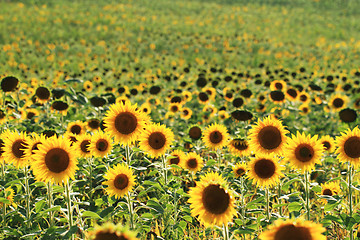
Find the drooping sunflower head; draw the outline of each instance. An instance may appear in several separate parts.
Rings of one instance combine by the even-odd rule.
[[[191,172],[195,173],[200,170],[203,166],[203,160],[200,155],[199,155],[194,152],[191,152],[187,154],[185,159],[183,162],[182,167],[190,171]]]
[[[7,163],[11,163],[17,168],[24,167],[28,165],[29,158],[28,160],[26,157],[25,151],[27,147],[28,148],[29,137],[23,132],[19,133],[16,131],[7,131],[2,134],[4,141],[3,153],[4,159]]]
[[[78,120],[74,122],[68,124],[67,128],[67,132],[68,132],[74,135],[81,135],[85,133],[85,125],[82,121]]]
[[[152,124],[147,126],[145,130],[142,133],[140,137],[140,142],[139,144],[141,149],[146,152],[149,156],[156,158],[161,156],[165,154],[165,153],[170,147],[170,146],[174,140],[174,135],[171,129],[167,128],[165,125],[157,124]]]
[[[144,113],[137,109],[137,104],[133,105],[128,101],[120,101],[119,103],[111,105],[109,110],[106,114],[104,120],[106,128],[105,131],[107,132],[122,144],[127,145],[132,144],[139,136],[146,124],[145,123],[146,117]]]
[[[77,142],[76,142],[73,144],[74,148],[77,152],[77,155],[80,157],[86,158],[87,157],[91,157],[92,155],[92,154],[89,148],[92,137],[92,136],[87,134],[83,134],[77,138]]]
[[[284,149],[285,144],[287,140],[286,134],[289,132],[285,129],[280,120],[273,118],[267,117],[262,121],[258,120],[257,124],[249,131],[249,145],[253,152],[260,153],[267,153],[282,154]]]
[[[108,222],[100,226],[96,226],[94,230],[86,233],[86,239],[91,240],[138,240],[138,238],[136,238],[136,233],[131,231],[126,228],[125,228],[119,224],[115,225],[112,223]]]
[[[135,176],[134,176],[132,171],[127,165],[123,164],[119,164],[113,168],[109,169],[105,174],[104,178],[107,180],[102,183],[109,186],[106,189],[107,194],[111,196],[115,196],[115,198],[119,198],[122,197],[132,190],[135,184]]]
[[[291,240],[289,239],[296,240],[327,240],[326,236],[321,234],[327,230],[320,224],[309,221],[305,221],[299,218],[295,220],[281,220],[281,219],[274,221],[274,224],[270,225],[267,230],[261,233],[259,237],[260,240]]]
[[[233,172],[235,177],[241,177],[245,175],[247,171],[247,165],[244,163],[237,163],[233,168]]]
[[[218,173],[210,172],[201,177],[201,181],[196,183],[196,187],[191,188],[189,192],[190,197],[188,201],[190,203],[191,213],[194,217],[198,216],[200,222],[207,226],[211,226],[215,225],[220,226],[223,224],[226,224],[231,221],[236,213],[235,206],[235,200],[232,192],[229,188],[225,180]]]
[[[34,150],[33,160],[31,166],[35,177],[37,181],[49,182],[53,182],[59,184],[66,183],[69,179],[74,179],[76,170],[78,169],[77,164],[77,156],[74,150],[70,145],[70,144],[65,138],[53,136],[53,137],[48,138],[40,144],[38,146],[38,150]]]
[[[43,143],[46,139],[45,135],[43,134],[38,135],[37,133],[33,133],[31,136],[31,138],[29,137],[27,142],[27,146],[29,146],[24,150],[25,154],[25,158],[29,159],[31,161],[33,156],[34,156],[36,150],[39,150],[38,145]]]
[[[228,147],[231,153],[232,153],[237,156],[241,157],[242,156],[247,156],[251,154],[251,150],[249,146],[248,141],[243,139],[234,139],[229,142]]]
[[[337,148],[335,152],[338,156],[339,161],[344,162],[349,162],[356,167],[360,165],[360,130],[357,126],[352,130],[349,129],[336,138],[336,144]]]
[[[229,139],[229,135],[225,126],[220,124],[215,123],[207,127],[204,131],[202,139],[206,146],[211,149],[220,149],[226,145]]]
[[[170,165],[174,164],[175,165],[181,166],[184,164],[182,164],[186,157],[185,153],[183,151],[179,150],[175,150],[169,154],[168,160],[168,164]]]
[[[334,152],[335,148],[335,143],[333,138],[328,135],[324,135],[326,136],[322,136],[319,141],[323,144],[324,148],[324,149],[326,152],[330,153]]]
[[[324,148],[322,144],[318,139],[318,136],[316,135],[312,137],[309,135],[305,135],[305,133],[300,134],[298,131],[297,134],[292,136],[292,138],[288,140],[288,143],[286,147],[285,160],[289,162],[291,166],[304,172],[309,171],[315,168],[315,164],[320,162],[320,160],[323,154]]]
[[[93,156],[98,157],[106,157],[111,152],[113,143],[111,138],[108,134],[101,131],[97,131],[91,138],[91,140],[89,145],[87,148]]]
[[[279,182],[281,177],[285,176],[281,171],[284,169],[278,162],[279,159],[272,154],[258,154],[249,162],[247,166],[248,178],[252,180],[254,184],[260,187],[269,187],[273,186]]]

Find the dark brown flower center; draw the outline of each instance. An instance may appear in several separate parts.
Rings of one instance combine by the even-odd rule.
[[[313,239],[309,230],[305,227],[297,227],[292,224],[288,224],[288,225],[283,226],[275,233],[274,240],[313,240]]]
[[[27,119],[32,119],[35,115],[35,113],[33,112],[28,112],[27,115]]]
[[[26,143],[23,140],[19,139],[21,140],[16,140],[12,145],[12,151],[13,155],[17,158],[22,158],[25,154],[23,149],[26,147]]]
[[[170,164],[174,164],[178,165],[180,161],[180,160],[179,156],[172,156],[170,160]]]
[[[258,136],[258,140],[261,146],[265,149],[270,150],[275,149],[280,146],[280,145],[282,141],[281,133],[278,128],[277,128],[273,126],[267,126],[263,128],[262,128],[259,133]]]
[[[89,153],[90,151],[89,149],[88,151],[89,144],[90,146],[90,141],[88,140],[83,140],[80,145],[80,147],[81,151],[85,153]]]
[[[77,125],[75,125],[71,127],[70,130],[72,133],[77,135],[80,134],[81,130],[82,130],[81,126]]]
[[[123,235],[124,234],[118,235],[114,232],[98,232],[98,234],[97,232],[94,240],[128,240],[128,238]]]
[[[245,170],[242,168],[240,168],[236,170],[236,174],[239,176],[241,176],[245,174]]]
[[[64,149],[58,148],[54,148],[50,150],[49,150],[45,156],[45,163],[48,169],[53,172],[58,173],[59,173],[67,169],[69,165],[70,161],[70,158],[68,154]]]
[[[164,134],[160,132],[153,132],[155,133],[151,133],[149,137],[148,142],[151,147],[152,148],[157,150],[163,148],[166,142],[166,138]]]
[[[192,158],[187,161],[187,165],[189,169],[193,169],[197,168],[198,163],[196,158]]]
[[[93,129],[98,129],[100,125],[100,121],[97,119],[91,119],[90,121],[89,119],[88,126]]]
[[[116,116],[115,121],[115,126],[116,130],[122,134],[127,135],[133,133],[136,129],[138,122],[136,117],[133,113],[127,112],[123,112]]]
[[[322,196],[323,195],[332,196],[333,194],[331,190],[330,189],[327,189],[323,190]]]
[[[38,150],[38,145],[42,143],[40,142],[35,143],[32,147],[31,152],[33,154],[35,154],[35,150]]]
[[[238,140],[233,140],[232,142],[232,146],[236,148],[238,150],[242,151],[248,149],[248,145],[247,145],[246,141]]]
[[[277,82],[276,84],[275,82],[275,88],[279,90],[280,90],[284,87],[283,86],[282,84]]]
[[[283,101],[285,98],[285,96],[283,92],[278,90],[274,90],[276,91],[272,91],[270,94],[271,99],[274,101]]]
[[[314,155],[314,151],[313,147],[307,144],[300,144],[295,150],[295,155],[297,159],[298,160],[302,162],[306,162],[311,161]]]
[[[123,174],[120,174],[115,177],[114,184],[115,188],[122,190],[126,188],[127,187],[129,183],[129,179],[128,179],[127,175]]]
[[[38,98],[42,100],[48,100],[50,97],[50,92],[47,88],[43,87],[39,87],[38,89],[37,87],[36,93],[35,93]]]
[[[257,161],[254,166],[254,170],[257,176],[263,179],[271,178],[274,174],[276,170],[276,167],[273,161],[268,159],[262,159],[258,161]]]
[[[224,213],[228,209],[230,202],[230,195],[219,185],[211,184],[204,189],[202,195],[202,202],[204,206],[207,211],[213,214],[220,214]]]
[[[103,152],[107,150],[109,145],[108,141],[104,139],[100,139],[96,142],[96,146],[97,150]]]
[[[351,158],[359,158],[360,156],[360,138],[356,136],[353,136],[346,140],[344,144],[344,151],[347,156]]]
[[[196,126],[192,127],[189,131],[189,134],[190,138],[195,139],[193,140],[197,140],[201,138],[202,134],[202,132],[200,128]]]
[[[322,143],[325,148],[325,150],[329,150],[331,146],[329,142],[327,141],[326,141],[322,142]]]
[[[335,98],[333,101],[333,106],[336,108],[340,108],[344,105],[344,101],[340,98]]]
[[[212,133],[211,131],[209,138],[211,143],[215,144],[219,143],[223,140],[223,136],[221,132],[217,131],[213,131]]]

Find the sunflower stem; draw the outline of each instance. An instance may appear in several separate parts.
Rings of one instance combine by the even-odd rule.
[[[166,159],[164,154],[162,157],[163,171],[164,178],[165,182],[165,185],[167,185],[167,174],[166,163]]]
[[[309,175],[307,170],[306,170],[304,175],[305,179],[305,192],[306,208],[306,213],[307,211],[306,219],[309,220],[310,220],[310,204],[309,193],[310,195],[309,186],[309,178],[308,174]]]
[[[93,157],[89,157],[88,159],[89,171],[89,184],[90,186],[89,185],[90,189],[90,198],[92,198],[92,167]]]
[[[267,187],[265,188],[266,200],[266,212],[267,220],[270,221],[270,216],[269,201],[270,201],[269,194],[269,188]]]
[[[69,230],[71,229],[73,225],[72,210],[70,194],[71,189],[70,188],[69,182],[67,182],[65,186],[66,198],[68,210],[69,229]],[[75,236],[71,235],[71,239],[74,239],[74,237]]]
[[[126,145],[125,148],[125,155],[126,161],[128,166],[130,167],[131,163],[130,154],[130,149],[129,145]]]
[[[223,225],[223,227],[224,233],[223,231],[224,236],[224,240],[229,240],[229,234],[228,223],[227,223]]]
[[[2,172],[2,180],[6,181],[5,180],[5,161],[4,159],[1,166]]]
[[[350,162],[349,164],[348,162],[348,193],[349,211],[349,216],[351,219],[353,214],[352,197],[352,177],[353,167]],[[350,233],[350,240],[352,240],[354,239],[353,234],[353,229],[351,226]]]
[[[134,229],[134,225],[133,210],[133,206],[132,204],[130,192],[128,192],[127,195],[128,205],[130,216],[130,228],[133,229]]]
[[[27,227],[30,228],[30,191],[28,175],[28,167],[27,165],[24,169],[25,179],[25,184],[26,200],[26,213],[27,223]]]
[[[52,185],[50,181],[49,181],[47,185],[48,195],[48,202],[49,208],[52,208],[53,203],[52,205],[53,200],[52,195]],[[53,212],[51,211],[49,211],[49,220],[50,226],[51,228],[54,224],[53,217]]]
[[[281,201],[282,202],[280,198],[281,196],[281,181],[279,181],[278,188],[278,204],[281,205]],[[279,206],[279,214],[281,217],[283,213],[282,212],[282,206]]]
[[[2,217],[3,222],[4,223],[2,223],[5,228],[7,224],[6,219],[6,205],[4,202],[3,207],[3,219]]]

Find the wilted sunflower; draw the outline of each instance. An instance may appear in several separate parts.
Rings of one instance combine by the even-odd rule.
[[[199,155],[194,152],[191,152],[187,154],[182,166],[183,168],[187,169],[192,172],[195,173],[200,170],[203,166],[203,159]]]
[[[73,146],[76,151],[77,151],[77,155],[80,157],[86,158],[87,157],[91,157],[92,155],[91,151],[89,149],[90,144],[92,137],[92,136],[87,134],[83,134],[77,138],[77,142],[74,143]]]
[[[38,150],[38,145],[46,141],[46,138],[44,134],[42,134],[38,135],[37,133],[33,133],[31,136],[31,138],[28,138],[27,145],[29,146],[24,150],[25,154],[25,158],[29,159],[31,161],[33,156],[34,156],[36,150]]]
[[[115,198],[119,198],[124,196],[125,195],[130,191],[132,191],[132,189],[135,184],[135,178],[132,171],[127,165],[123,164],[119,164],[113,168],[109,169],[105,174],[104,178],[107,180],[102,183],[109,186],[106,189],[107,194],[109,194],[109,196],[115,196]]]
[[[181,166],[184,164],[182,164],[186,157],[185,153],[183,151],[179,150],[175,150],[169,154],[168,160],[168,164],[170,165],[174,164],[175,165]]]
[[[279,182],[281,177],[285,175],[281,172],[284,168],[278,164],[278,158],[272,154],[266,155],[268,154],[259,154],[255,156],[257,157],[251,159],[247,166],[247,172],[248,178],[252,180],[254,184],[260,187],[269,187],[273,186]]]
[[[296,135],[292,135],[292,138],[288,140],[288,142],[284,156],[286,160],[290,163],[290,165],[297,169],[301,169],[303,172],[311,170],[315,168],[315,164],[320,162],[324,149],[322,142],[318,141],[318,137],[316,134],[313,138],[309,135],[306,136],[305,133],[300,134],[298,131]]]
[[[39,150],[35,150],[35,154],[33,156],[33,160],[31,166],[35,177],[37,181],[49,182],[53,182],[57,184],[61,184],[67,182],[69,178],[74,179],[75,175],[75,171],[78,169],[77,164],[77,157],[74,151],[71,147],[69,142],[64,139],[66,138],[53,136],[54,137],[46,138],[48,139],[37,146]]]
[[[285,134],[289,133],[284,127],[280,121],[274,118],[267,117],[262,121],[258,120],[257,124],[249,131],[249,145],[253,152],[258,153],[267,153],[282,154],[287,138]]]
[[[336,140],[336,144],[337,148],[335,152],[338,156],[339,161],[344,162],[344,163],[349,162],[355,166],[356,167],[360,165],[360,130],[357,126],[352,130],[348,129],[345,133],[341,133],[341,136],[337,137]]]
[[[172,131],[164,125],[156,124],[152,124],[147,126],[145,130],[142,133],[140,137],[140,148],[150,156],[156,158],[161,156],[165,154],[165,152],[169,149],[171,144],[174,140],[174,135]]]
[[[228,147],[231,153],[232,153],[237,156],[241,157],[242,156],[247,156],[251,154],[251,151],[247,140],[241,139],[234,139],[229,142]]]
[[[334,152],[335,148],[335,143],[333,138],[328,135],[324,135],[326,136],[322,136],[319,141],[323,144],[324,148],[324,149],[326,152],[330,153]]]
[[[235,177],[240,177],[244,176],[247,170],[247,165],[244,163],[237,163],[232,169]]]
[[[111,137],[107,134],[101,131],[97,131],[91,138],[91,140],[89,145],[87,149],[91,151],[90,152],[93,156],[98,157],[104,157],[108,155],[111,152],[112,148],[112,141]]]
[[[24,132],[19,133],[16,131],[6,131],[2,136],[4,140],[4,145],[3,149],[4,153],[3,152],[4,159],[7,163],[11,163],[17,168],[24,167],[28,165],[28,163],[29,159],[27,159],[25,154],[25,150],[28,146],[29,138]]]
[[[201,181],[196,183],[196,187],[191,188],[189,192],[190,197],[188,201],[190,203],[191,213],[193,217],[199,216],[200,222],[207,226],[211,226],[215,225],[220,226],[229,222],[232,221],[233,217],[236,213],[235,206],[235,200],[232,192],[229,188],[225,180],[217,173],[213,172],[210,172],[201,177]]]
[[[139,136],[145,126],[145,122],[146,118],[145,114],[137,109],[137,105],[131,105],[130,101],[121,102],[116,104],[111,105],[109,110],[106,114],[104,120],[106,128],[105,131],[107,132],[122,144],[127,145],[133,143]]]
[[[81,135],[85,133],[85,125],[82,121],[78,120],[74,122],[68,124],[67,128],[67,132],[68,132],[75,135]]]
[[[226,145],[229,139],[229,135],[227,131],[227,128],[223,125],[215,123],[209,126],[204,130],[202,139],[206,146],[207,147],[211,149],[220,149]]]
[[[326,236],[321,234],[327,230],[320,224],[315,223],[310,221],[305,221],[299,218],[298,219],[290,220],[290,219],[285,221],[280,219],[274,221],[274,224],[270,225],[267,230],[261,233],[259,237],[260,240],[327,240]]]
[[[133,232],[125,228],[120,225],[119,224],[115,225],[112,223],[108,222],[100,226],[96,226],[94,230],[86,233],[86,239],[93,240],[138,240],[138,238],[136,238],[136,233]]]

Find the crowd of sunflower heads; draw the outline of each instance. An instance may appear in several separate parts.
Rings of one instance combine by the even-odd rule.
[[[67,185],[71,179],[75,179],[75,172],[79,169],[78,158],[106,157],[117,144],[126,149],[125,160],[115,166],[109,167],[104,176],[107,195],[117,198],[128,197],[130,203],[130,194],[137,182],[131,167],[130,153],[132,148],[137,146],[152,159],[160,158],[163,162],[165,171],[164,178],[165,185],[167,180],[166,165],[178,165],[193,174],[201,170],[204,165],[204,161],[200,154],[172,149],[174,135],[171,129],[161,124],[153,123],[147,113],[138,108],[136,103],[125,100],[111,105],[104,118],[104,128],[91,135],[85,132],[84,122],[78,121],[68,125],[66,133],[61,136],[56,135],[19,132],[15,130],[10,131],[5,127],[0,140],[3,165],[12,164],[17,168],[30,168],[36,180],[50,184]],[[248,140],[231,139],[226,127],[221,124],[211,124],[205,130],[197,126],[190,127],[188,133],[190,138],[202,141],[207,148],[221,153],[227,147],[230,152],[238,156],[250,156],[250,161],[244,160],[233,167],[235,177],[250,179],[256,186],[266,190],[278,184],[283,176],[286,164],[301,171],[305,178],[305,197],[309,202],[309,173],[315,168],[315,164],[321,164],[321,159],[326,152],[335,152],[340,162],[348,163],[351,175],[353,169],[358,167],[360,162],[360,130],[356,127],[348,130],[335,139],[328,136],[320,138],[301,132],[290,134],[278,119],[270,117],[258,120],[248,133]],[[224,228],[224,238],[228,238],[228,225],[237,213],[235,196],[226,179],[218,172],[206,172],[188,193],[191,214],[207,227],[218,226]],[[326,229],[320,224],[311,221],[305,216],[297,219],[277,220],[260,234],[259,238],[265,240],[303,239],[312,239],[321,240],[326,238],[323,234]],[[107,223],[97,227],[86,235],[91,239],[104,239],[108,236],[112,239],[136,239],[136,234],[117,224]],[[0,84],[5,94],[16,89],[19,80],[13,77],[5,77]],[[337,183],[331,182],[322,185],[322,194],[332,196],[341,193]],[[15,191],[8,187],[4,192],[9,204],[16,204],[12,200]],[[41,88],[37,90],[47,97],[46,89]],[[60,112],[62,103],[57,104]],[[271,215],[269,206],[266,211]],[[306,211],[310,212],[309,204]]]

